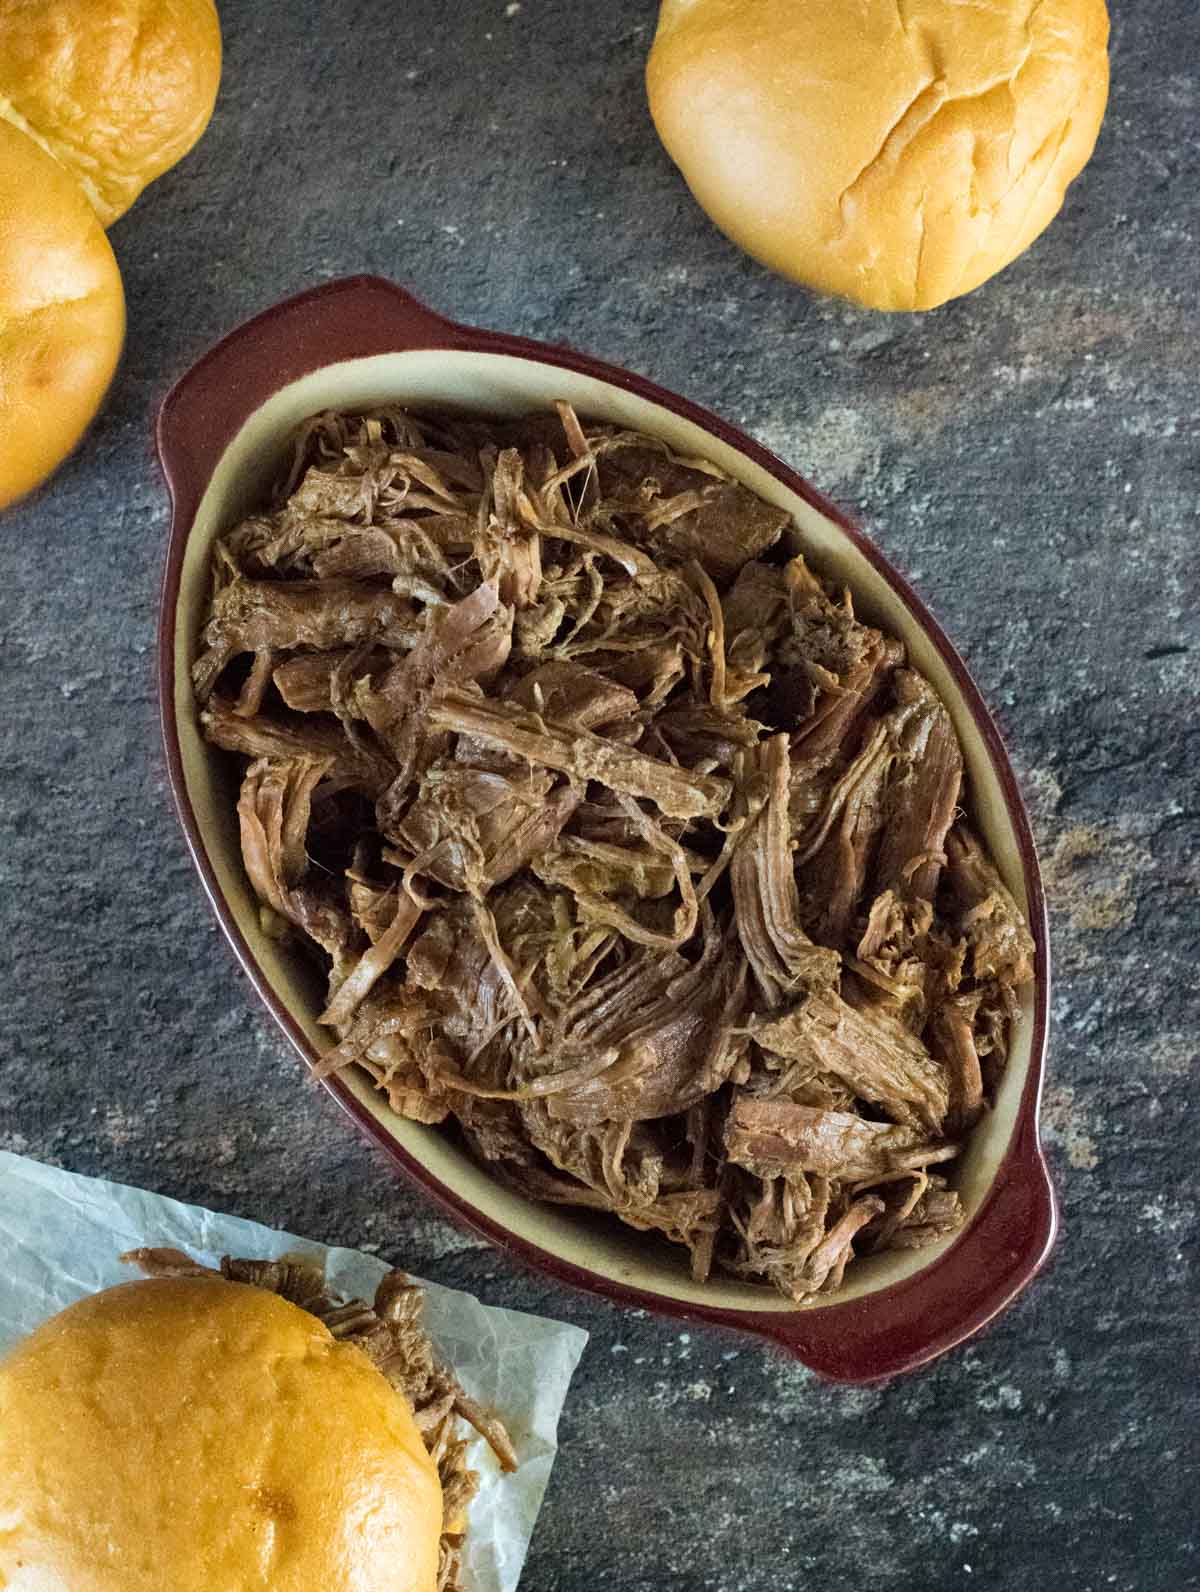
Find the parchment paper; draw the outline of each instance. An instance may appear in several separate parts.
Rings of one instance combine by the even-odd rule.
[[[74,1175],[7,1152],[0,1152],[0,1355],[48,1317],[86,1294],[140,1275],[117,1259],[122,1251],[141,1246],[179,1247],[204,1264],[216,1265],[224,1254],[265,1259],[296,1252],[323,1260],[330,1288],[344,1294],[370,1298],[388,1266],[373,1255],[325,1246],[138,1189]],[[468,1294],[426,1282],[425,1322],[444,1360],[455,1370],[467,1392],[504,1419],[522,1463],[516,1473],[504,1477],[482,1440],[472,1446],[471,1461],[483,1484],[470,1509],[465,1559],[471,1592],[511,1592],[516,1587],[554,1459],[558,1421],[572,1375],[587,1339],[584,1331],[551,1320],[484,1305]]]

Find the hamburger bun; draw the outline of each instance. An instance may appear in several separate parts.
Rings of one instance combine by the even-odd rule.
[[[406,1402],[356,1346],[337,1342],[317,1318],[266,1290],[209,1277],[130,1282],[87,1298],[45,1323],[0,1364],[0,1586],[8,1592],[164,1592],[243,1592],[259,1586],[277,1592],[434,1592],[443,1504],[438,1476]]]
[[[0,508],[36,487],[72,450],[98,408],[117,365],[124,333],[124,296],[119,270],[106,234],[72,175],[22,132],[0,120]]]
[[[73,173],[106,227],[128,209],[146,185],[181,159],[202,135],[212,113],[221,73],[221,35],[214,0],[0,0],[0,114],[31,136]]]
[[[664,0],[647,70],[649,103],[659,134],[702,207],[725,233],[765,264],[817,289],[884,310],[928,309],[973,289],[1017,257],[1047,227],[1092,151],[1106,104],[1108,19],[1104,0],[1024,0],[1012,5],[969,5],[950,0]]]

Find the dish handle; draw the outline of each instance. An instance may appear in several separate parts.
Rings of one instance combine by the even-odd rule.
[[[981,1330],[1019,1294],[1042,1268],[1052,1250],[1058,1227],[1057,1200],[1037,1135],[1036,1119],[1025,1120],[979,1214],[945,1256],[894,1287],[845,1304],[781,1314],[766,1312],[727,1320],[776,1345],[827,1379],[843,1383],[879,1382],[923,1364]]]
[[[159,460],[172,499],[176,525],[189,524],[220,457],[246,420],[277,390],[319,368],[351,359],[418,349],[452,349],[465,346],[465,330],[433,311],[397,284],[380,277],[360,275],[320,285],[281,302],[234,329],[196,362],[168,393],[157,414],[156,441]]]

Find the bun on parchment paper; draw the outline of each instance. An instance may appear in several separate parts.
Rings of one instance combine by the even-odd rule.
[[[336,1341],[317,1317],[266,1290],[209,1276],[129,1282],[84,1299],[45,1323],[0,1362],[0,1585],[8,1592],[164,1592],[242,1592],[258,1586],[277,1592],[434,1592],[442,1518],[441,1486],[407,1402],[355,1345]]]

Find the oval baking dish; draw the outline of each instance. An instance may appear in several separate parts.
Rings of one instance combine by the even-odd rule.
[[[348,1072],[325,1081],[347,1112],[427,1193],[508,1252],[570,1283],[630,1305],[747,1331],[781,1346],[827,1377],[848,1382],[879,1379],[923,1363],[972,1334],[1004,1308],[1041,1268],[1054,1238],[1057,1209],[1039,1143],[1037,1121],[1047,1022],[1049,971],[1044,897],[1028,819],[998,733],[963,663],[920,601],[861,531],[793,471],[720,419],[636,376],[565,349],[461,326],[441,318],[385,279],[356,277],[324,285],[281,303],[235,331],[198,361],[166,397],[158,418],[158,448],[173,507],[159,631],[160,710],[171,781],[187,843],[221,926],[265,1005],[306,1062],[314,1063],[330,1041],[316,1025],[323,990],[304,962],[265,935],[239,852],[234,761],[200,739],[189,672],[208,595],[210,549],[214,538],[263,501],[296,425],[322,408],[360,409],[391,402],[505,415],[548,406],[561,397],[592,418],[659,435],[681,454],[705,456],[794,517],[798,542],[819,572],[847,583],[863,616],[898,636],[947,704],[963,746],[975,821],[1010,889],[1027,914],[1036,945],[1036,976],[1013,1034],[1010,1058],[993,1108],[976,1129],[955,1178],[968,1215],[962,1231],[934,1246],[859,1259],[839,1293],[797,1306],[761,1287],[716,1277],[698,1286],[674,1251],[612,1222],[531,1201],[498,1183],[441,1132],[395,1116],[364,1075]]]

